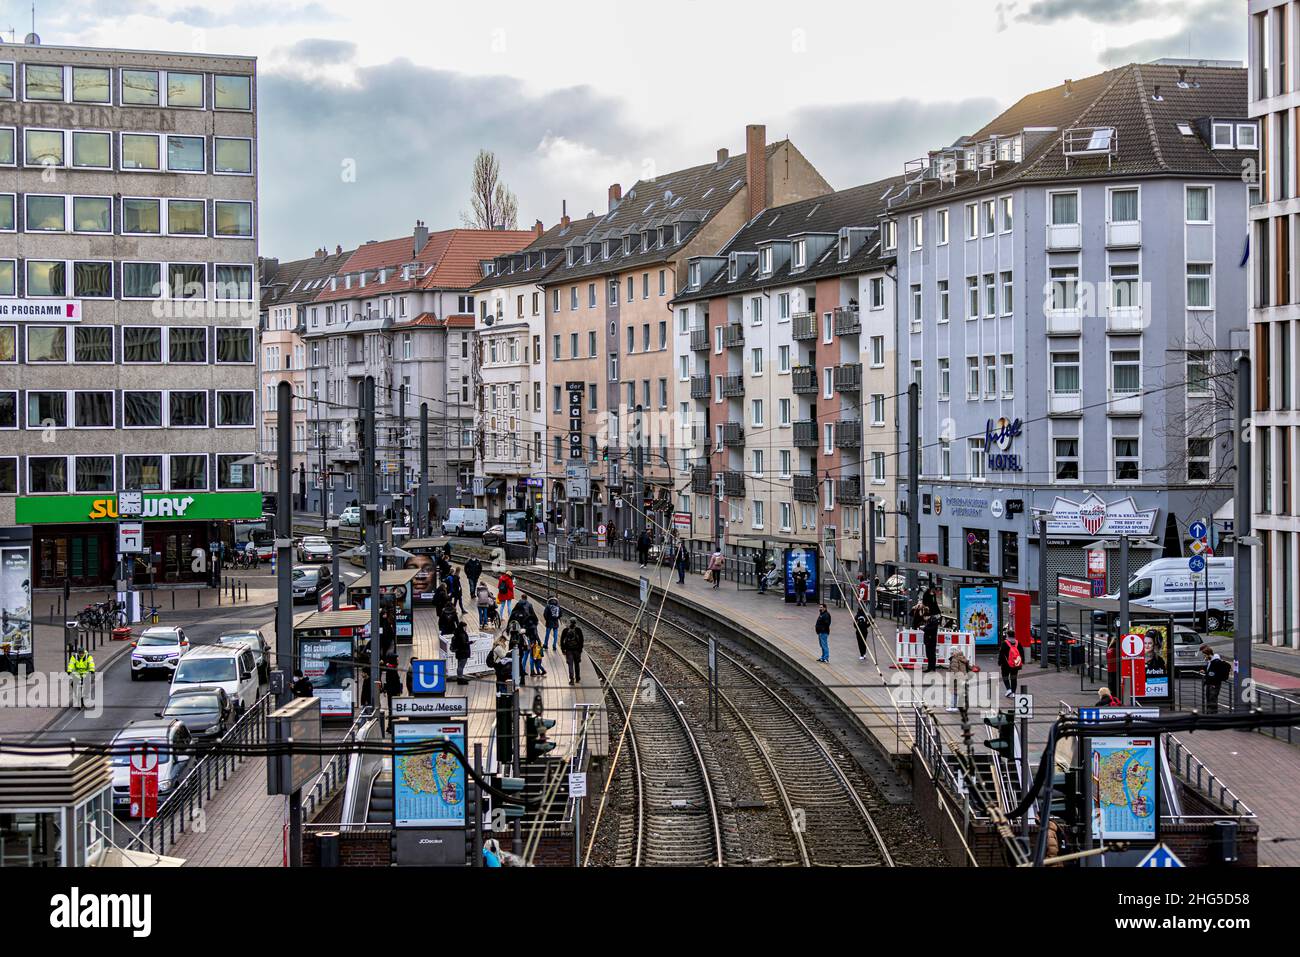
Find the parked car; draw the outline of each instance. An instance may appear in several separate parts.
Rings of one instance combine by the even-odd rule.
[[[292,597],[294,602],[317,601],[322,590],[332,583],[332,573],[330,567],[323,565],[300,565],[293,568],[291,577]]]
[[[483,535],[483,543],[486,545],[500,545],[504,543],[504,526],[501,524],[495,524],[488,528]]]
[[[182,781],[190,763],[190,756],[181,752],[192,744],[192,736],[182,721],[172,718],[133,720],[112,738],[111,776],[114,811],[130,813],[130,749],[147,743],[158,749],[158,803],[160,807],[168,796]]]
[[[359,506],[349,506],[340,514],[339,521],[341,526],[346,526],[359,527],[361,523],[361,510]]]
[[[270,651],[268,643],[265,637],[259,630],[247,630],[224,633],[217,639],[217,644],[228,645],[245,643],[253,650],[254,658],[258,672],[259,681],[263,683],[269,682],[269,661]]]
[[[164,709],[156,713],[157,718],[175,719],[182,722],[196,741],[215,741],[224,736],[235,719],[233,706],[228,695],[221,687],[197,687],[180,689],[170,696]]]
[[[1193,577],[1186,558],[1163,558],[1148,563],[1139,569],[1128,584],[1130,604],[1172,613],[1176,621],[1193,621],[1211,632],[1226,628],[1231,620],[1234,603],[1234,559],[1213,557],[1208,559],[1205,574]],[[1119,599],[1117,593],[1105,597]]]
[[[1195,670],[1205,667],[1205,660],[1199,651],[1200,647],[1206,640],[1202,634],[1190,628],[1175,626],[1173,634],[1173,665],[1176,670]]]
[[[470,534],[482,534],[488,529],[487,509],[473,508],[451,507],[447,516],[442,522],[441,526],[444,533],[461,535]]]
[[[331,544],[322,536],[304,536],[299,542],[297,548],[297,554],[299,562],[327,562],[331,560],[333,554]]]
[[[1031,625],[1030,632],[1032,645],[1031,654],[1034,659],[1041,659],[1047,664],[1056,664],[1059,650],[1060,664],[1067,665],[1074,663],[1079,653],[1071,650],[1079,644],[1080,638],[1066,625],[1049,620],[1045,634],[1037,623]]]
[[[130,664],[132,681],[139,681],[146,673],[161,673],[170,678],[181,658],[189,648],[189,642],[183,628],[176,626],[152,626],[147,628],[133,641]]]
[[[239,713],[256,702],[259,689],[257,670],[252,650],[246,643],[225,645],[204,645],[192,649],[183,656],[172,677],[171,694],[185,687],[212,686],[223,688]]]

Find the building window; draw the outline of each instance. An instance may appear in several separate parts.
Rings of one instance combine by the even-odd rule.
[[[1139,393],[1141,387],[1141,352],[1136,350],[1126,350],[1111,352],[1111,390],[1114,395]]]
[[[871,399],[871,404],[872,426],[883,426],[885,423],[885,408],[886,398],[884,394],[872,394]]]
[[[1078,286],[1079,270],[1078,266],[1062,266],[1049,269],[1050,283],[1050,308],[1054,310],[1070,310],[1078,308]]]
[[[1053,439],[1053,455],[1055,478],[1059,481],[1077,481],[1079,477],[1079,441],[1077,437],[1062,437]]]
[[[941,400],[946,400],[950,398],[950,360],[947,358],[940,358],[937,360],[938,368],[938,398]]]
[[[1051,354],[1051,369],[1052,373],[1051,384],[1052,392],[1056,394],[1078,394],[1081,388],[1080,369],[1080,354],[1076,352],[1059,352]]]
[[[1013,312],[1014,302],[1013,277],[1012,272],[1008,271],[1004,271],[1000,273],[1001,296],[1001,311],[1003,315],[1009,315]]]
[[[1186,357],[1186,380],[1188,395],[1205,396],[1211,395],[1210,380],[1212,361],[1212,353],[1207,351],[1189,351]]]
[[[1136,482],[1140,480],[1139,452],[1139,439],[1135,437],[1113,438],[1113,460],[1114,482]]]
[[[1002,232],[1008,232],[1012,231],[1014,222],[1013,213],[1013,196],[1004,196],[999,199],[1000,224]]]
[[[946,245],[948,242],[949,230],[949,218],[948,209],[944,208],[936,211],[936,245]]]
[[[937,322],[944,323],[948,322],[950,317],[949,306],[949,284],[947,279],[937,281]]]
[[[884,336],[873,336],[870,341],[871,351],[871,366],[874,368],[882,368],[885,363],[885,343]],[[788,347],[782,346],[781,348],[785,350],[788,361]]]
[[[1002,354],[1002,398],[1010,398],[1014,397],[1014,359],[1013,354]]]
[[[1210,481],[1212,444],[1210,438],[1198,437],[1193,437],[1187,439],[1187,480],[1192,483],[1201,483]]]
[[[972,480],[982,480],[986,478],[985,463],[985,440],[981,438],[968,438],[968,445],[969,475]]]
[[[1067,192],[1053,192],[1049,194],[1049,221],[1051,225],[1078,225],[1078,193],[1074,191]]]
[[[968,383],[967,384],[967,398],[972,399],[978,399],[980,396],[980,361],[978,357],[971,356],[967,358]]]
[[[1138,221],[1138,188],[1118,188],[1110,190],[1110,223],[1125,223]]]
[[[1188,186],[1185,191],[1186,209],[1186,222],[1191,223],[1211,223],[1211,188],[1207,186]]]
[[[947,440],[940,440],[939,445],[940,469],[940,474],[943,479],[951,479],[951,442]]]
[[[967,319],[975,319],[979,317],[979,280],[978,276],[966,276],[967,300]]]
[[[871,309],[881,309],[884,305],[884,280],[880,277],[872,277],[869,281],[869,300]]]
[[[1019,581],[1019,535],[1015,532],[1001,531],[999,535],[1001,556],[1001,576],[1006,581]]]
[[[1213,309],[1212,282],[1212,263],[1187,263],[1187,309]]]
[[[791,372],[790,346],[786,344],[778,345],[778,373],[784,374]]]

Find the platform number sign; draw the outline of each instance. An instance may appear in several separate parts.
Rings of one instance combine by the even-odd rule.
[[[1033,719],[1033,695],[1025,693],[1016,693],[1013,698],[1014,709],[1015,717],[1021,719]]]

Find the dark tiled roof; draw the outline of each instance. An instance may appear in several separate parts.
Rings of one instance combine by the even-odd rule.
[[[903,177],[899,176],[764,210],[730,240],[717,255],[724,257],[733,252],[756,252],[760,244],[775,240],[788,240],[804,233],[837,234],[842,227],[879,227],[878,217],[886,210],[886,194],[902,185]],[[760,276],[756,260],[739,273],[736,281],[729,281],[726,266],[697,290],[685,292],[675,298],[675,303],[732,295],[754,290],[861,272],[893,260],[893,255],[881,256],[878,234],[872,234],[847,261],[839,261],[838,242],[834,243],[805,268],[794,272],[788,260],[768,275]]]
[[[293,303],[301,303],[313,300],[326,285],[323,281],[334,275],[351,256],[353,250],[340,250],[336,252],[279,264],[273,270],[269,269],[270,260],[262,260],[263,274],[260,280],[262,308]]]
[[[934,181],[892,207],[895,211],[947,200],[955,196],[1005,188],[1013,184],[1069,179],[1118,178],[1153,175],[1240,176],[1243,158],[1258,158],[1255,151],[1211,150],[1208,129],[1202,121],[1213,117],[1247,119],[1247,70],[1238,67],[1192,66],[1181,68],[1177,64],[1149,63],[1128,65],[1028,95],[964,141],[973,144],[994,135],[1013,135],[1028,127],[1055,127],[1025,149],[1021,163],[1000,163],[991,175],[960,172],[954,186],[939,187]],[[1070,129],[1113,127],[1117,149],[1107,160],[1107,156],[1065,156],[1061,133]],[[1180,132],[1179,123],[1192,127],[1193,136]]]
[[[594,215],[573,221],[566,225],[557,224],[528,246],[509,255],[516,265],[514,271],[508,274],[486,276],[473,285],[470,290],[480,290],[526,283],[531,284],[539,283],[564,262],[564,246],[587,233],[602,217]],[[554,255],[543,264],[538,262],[528,268],[526,253],[540,250],[552,250]]]
[[[615,208],[599,219],[582,239],[586,242],[603,242],[607,238],[619,239],[618,249],[610,258],[568,267],[564,264],[547,278],[557,282],[567,282],[668,261],[678,255],[699,227],[694,227],[683,243],[634,251],[628,256],[622,255],[621,238],[626,232],[669,225],[687,218],[698,224],[706,223],[734,197],[747,182],[746,153],[729,157],[720,164],[715,161],[638,182],[626,192]],[[768,160],[786,141],[777,141],[766,146]]]

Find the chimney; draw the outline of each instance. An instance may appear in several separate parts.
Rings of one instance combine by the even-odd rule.
[[[536,237],[539,238],[544,234],[545,230],[542,221],[539,219],[535,221],[534,232]]]
[[[749,205],[748,218],[752,220],[770,204],[767,186],[766,131],[763,124],[751,124],[746,127],[746,173]]]
[[[428,242],[429,234],[427,227],[422,220],[417,220],[415,225],[414,236],[414,255],[418,257]]]
[[[729,158],[729,151],[726,147],[717,149],[717,167],[720,168],[726,163]]]
[[[341,255],[342,251],[342,249],[341,245],[336,245],[336,255]]]
[[[569,226],[571,222],[570,218],[567,214],[567,200],[562,200],[562,216],[560,222],[560,227],[565,227]]]
[[[316,258],[324,258],[326,255],[326,251],[323,247],[317,249],[314,254]]]
[[[616,183],[609,186],[608,193],[608,205],[610,210],[614,209],[621,200],[622,194],[621,185]]]

